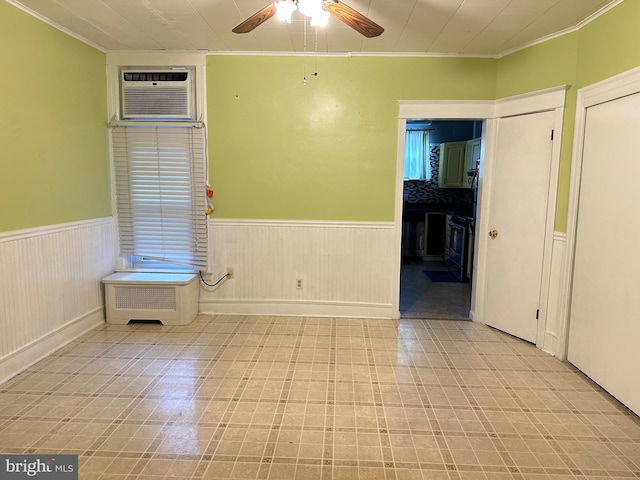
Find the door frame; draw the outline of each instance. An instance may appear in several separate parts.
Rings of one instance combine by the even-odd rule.
[[[558,347],[556,355],[560,360],[566,360],[568,353],[568,341],[572,294],[579,203],[587,112],[588,108],[626,96],[640,93],[640,67],[638,67],[577,90],[577,99],[569,195],[567,222],[567,234],[566,251],[562,267],[561,309],[558,328]]]
[[[552,251],[562,130],[564,108],[567,86],[557,87],[491,101],[483,100],[398,100],[399,108],[395,208],[394,225],[396,260],[393,274],[392,311],[395,319],[399,319],[401,253],[403,196],[404,150],[406,123],[408,119],[419,118],[434,120],[483,120],[482,138],[483,142],[484,160],[479,169],[476,232],[489,232],[489,220],[488,215],[492,190],[492,172],[495,161],[498,122],[500,118],[546,111],[555,111],[555,139],[552,152],[547,219],[545,237],[541,305],[536,346],[542,347],[547,318],[548,299],[551,269],[551,255]],[[482,235],[474,235],[474,280],[472,289],[470,319],[484,324],[484,300],[486,284],[486,275],[487,239]]]

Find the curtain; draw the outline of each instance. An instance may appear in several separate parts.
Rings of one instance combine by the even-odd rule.
[[[407,130],[405,144],[404,175],[404,180],[428,180],[431,178],[430,163],[429,159],[430,155],[429,149],[430,145],[429,138],[429,130]]]
[[[197,126],[149,126],[139,124],[135,126],[112,126],[116,203],[121,253],[141,259],[159,261],[203,271],[207,270],[207,203],[205,187],[205,128]]]

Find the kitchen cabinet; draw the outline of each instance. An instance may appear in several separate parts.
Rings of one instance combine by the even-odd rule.
[[[465,160],[466,142],[449,142],[440,144],[439,175],[439,187],[444,188],[461,188],[464,186],[462,182],[465,164]]]
[[[404,215],[403,222],[402,247],[403,256],[405,259],[412,258],[419,258],[436,257],[442,259],[445,252],[445,214],[437,212],[414,212]]]
[[[467,141],[461,142],[449,142],[440,144],[439,173],[438,185],[442,188],[472,188],[472,178],[467,175],[467,171],[474,168],[481,155],[481,137]]]
[[[424,211],[403,210],[402,250],[403,262],[411,258],[423,257],[425,241],[424,237],[425,233],[425,218]]]

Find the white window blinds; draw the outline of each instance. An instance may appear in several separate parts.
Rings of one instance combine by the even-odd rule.
[[[121,253],[187,267],[203,271],[207,270],[207,218],[205,212],[208,207],[205,188],[205,128],[200,124],[188,124],[178,126],[138,125],[112,126],[116,203]]]

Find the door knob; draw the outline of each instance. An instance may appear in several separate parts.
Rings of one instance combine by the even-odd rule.
[[[489,232],[489,236],[493,239],[494,239],[498,236],[498,232],[497,230],[493,230]]]

